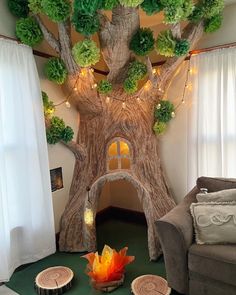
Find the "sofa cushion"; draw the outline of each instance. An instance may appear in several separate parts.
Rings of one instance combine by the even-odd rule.
[[[236,188],[236,179],[231,178],[233,179],[227,178],[228,179],[222,178],[203,177],[199,177],[197,180],[197,186],[199,190],[202,188],[207,188],[208,190],[208,192],[213,192],[227,189],[231,189]]]
[[[198,193],[196,196],[198,202],[236,202],[236,189],[226,189],[228,190],[223,190],[215,192],[208,193],[206,194]]]
[[[200,245],[194,244],[189,248],[188,259],[188,267],[191,272],[194,272],[213,279],[236,286],[236,279],[235,281],[236,273],[236,245]]]

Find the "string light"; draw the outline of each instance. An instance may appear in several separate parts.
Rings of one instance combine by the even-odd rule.
[[[92,89],[96,89],[97,87],[97,83],[95,83],[92,85]]]
[[[110,97],[108,95],[106,98],[106,103],[110,103]]]
[[[87,69],[83,68],[82,67],[80,74],[82,77],[85,77],[87,73]]]
[[[175,114],[174,110],[171,114],[171,117],[174,118],[175,118]]]
[[[161,104],[159,103],[156,107],[158,110],[161,109]]]
[[[153,74],[156,74],[157,72],[156,68],[155,70],[154,68],[152,71]]]
[[[122,108],[125,109],[126,107],[126,103],[124,101],[122,104]]]
[[[71,107],[71,105],[68,100],[65,102],[66,107],[69,108]]]
[[[137,102],[140,103],[141,103],[141,101],[140,97],[137,97]]]
[[[74,90],[77,91],[78,90],[77,87],[74,87]]]

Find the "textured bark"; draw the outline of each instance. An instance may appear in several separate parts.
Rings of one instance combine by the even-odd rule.
[[[95,223],[91,226],[86,225],[83,218],[85,208],[91,208],[95,217],[98,202],[101,191],[104,184],[118,179],[125,179],[134,185],[137,191],[139,198],[144,210],[148,226],[148,246],[151,259],[155,259],[160,255],[161,251],[157,235],[155,229],[154,222],[168,212],[175,205],[173,200],[169,195],[162,172],[158,149],[158,142],[156,136],[152,133],[153,117],[153,104],[144,99],[141,103],[134,99],[127,102],[126,108],[122,109],[120,101],[113,100],[108,104],[104,103],[104,113],[100,116],[93,117],[89,120],[82,116],[79,134],[80,141],[86,148],[87,159],[82,162],[77,161],[75,167],[73,181],[70,192],[70,198],[61,221],[60,244],[60,250],[65,251],[94,251],[96,248],[96,232]],[[132,165],[130,170],[116,170],[111,172],[107,171],[107,148],[112,139],[118,137],[126,139],[130,143],[132,158]],[[126,100],[126,95],[118,91],[111,95]],[[87,187],[91,187],[90,196],[88,200]]]
[[[134,34],[139,28],[140,24],[138,8],[125,8],[119,5],[112,11],[112,21],[104,20],[103,18],[102,27],[99,33],[99,38],[103,56],[106,63],[109,69],[108,80],[115,84],[118,84],[123,81],[126,75],[127,69],[131,59],[132,59],[132,54],[129,49],[129,45],[131,38]]]

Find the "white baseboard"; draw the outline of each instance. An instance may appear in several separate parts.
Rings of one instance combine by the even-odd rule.
[[[20,295],[7,287],[8,286],[3,285],[1,286],[0,287],[0,294],[3,295]]]

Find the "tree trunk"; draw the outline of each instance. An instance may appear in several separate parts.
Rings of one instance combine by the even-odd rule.
[[[86,147],[87,158],[83,161],[76,161],[74,172],[73,180],[70,192],[70,198],[61,221],[60,244],[60,250],[65,251],[94,251],[96,248],[96,232],[94,220],[92,224],[89,225],[84,222],[84,213],[86,208],[92,210],[94,219],[95,218],[98,202],[102,188],[105,183],[119,179],[125,179],[133,184],[137,191],[147,220],[148,228],[148,243],[150,258],[155,259],[160,255],[161,251],[160,246],[156,232],[154,222],[159,218],[166,214],[175,205],[173,199],[169,196],[162,172],[158,148],[158,140],[152,131],[153,119],[152,113],[154,105],[147,100],[143,100],[139,101],[134,98],[130,99],[121,91],[118,90],[112,94],[109,104],[105,102],[105,98],[103,98],[104,110],[102,115],[93,117],[89,119],[87,116],[81,116],[81,120],[79,134],[80,141],[79,143]],[[131,158],[131,167],[127,170],[121,170],[121,169],[109,171],[107,165],[107,160],[108,148],[113,139],[119,137],[129,142]],[[122,102],[112,99],[112,97],[118,97],[122,100],[126,101],[126,108],[122,108]],[[87,187],[92,188],[88,197]]]

